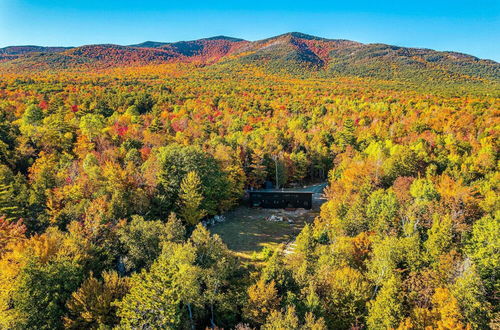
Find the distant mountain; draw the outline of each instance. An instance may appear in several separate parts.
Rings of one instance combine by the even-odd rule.
[[[190,41],[182,41],[180,42],[186,43],[190,43],[208,41],[214,41],[221,40],[236,42],[244,41],[246,40],[231,37],[223,36],[215,36],[213,37],[196,40]],[[139,44],[129,45],[130,47],[151,48],[158,48],[167,45],[172,44],[173,43],[161,42],[151,41],[147,41]]]
[[[0,61],[3,61],[15,59],[26,54],[35,53],[54,53],[61,52],[65,50],[72,48],[70,47],[45,47],[39,46],[28,45],[24,46],[11,46],[3,48],[0,48]]]
[[[156,48],[167,44],[169,43],[163,42],[147,41],[139,44],[129,45],[129,47],[147,48]]]
[[[181,41],[172,43],[149,41],[129,46],[111,45],[89,45],[73,48],[57,47],[17,46],[0,48],[0,69],[9,71],[36,70],[96,70],[117,67],[137,66],[176,62],[182,62],[221,66],[229,69],[233,64],[258,66],[273,72],[298,73],[302,75],[313,74],[326,77],[344,75],[415,81],[448,80],[452,81],[463,80],[479,81],[486,80],[500,82],[500,64],[494,61],[480,59],[469,55],[453,52],[443,52],[425,49],[401,47],[382,44],[364,44],[354,41],[324,38],[293,32],[253,42],[241,39],[223,36],[187,41]]]
[[[206,64],[212,64],[220,61],[227,55],[234,52],[250,42],[240,39],[221,36],[197,40],[168,43],[149,41],[137,45],[123,46],[110,44],[88,45],[79,47],[58,49],[33,46],[29,49],[25,49],[23,53],[18,52],[15,57],[5,57],[2,67],[6,69],[23,70],[102,69],[113,67],[139,66],[143,65],[167,63],[172,61],[185,62],[194,62]],[[0,49],[0,54],[10,52],[17,47],[8,47]]]
[[[159,48],[173,53],[177,54],[179,59],[186,61],[194,60],[195,61],[199,61],[205,63],[214,63],[220,61],[226,56],[234,53],[250,42],[240,39],[233,38],[222,36],[218,37],[207,38],[191,41],[181,41],[160,46]]]

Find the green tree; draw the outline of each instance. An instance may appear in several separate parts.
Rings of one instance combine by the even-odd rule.
[[[397,226],[396,219],[399,206],[396,196],[393,191],[385,191],[381,189],[372,193],[368,199],[368,203],[366,211],[366,214],[370,222],[370,228],[379,234],[384,235],[389,233],[391,229],[398,229]]]
[[[181,183],[179,197],[179,204],[180,214],[189,225],[195,226],[207,213],[205,210],[200,209],[203,200],[203,196],[201,192],[201,181],[197,173],[193,171],[189,171],[183,179]]]
[[[227,166],[224,170],[227,176],[228,180],[228,199],[224,201],[222,208],[224,211],[228,210],[238,204],[244,194],[244,189],[246,181],[246,176],[242,166],[238,161],[237,163]]]
[[[172,212],[169,216],[166,223],[165,228],[165,240],[177,243],[183,243],[186,239],[186,229],[182,223],[182,221],[177,217],[175,213]]]
[[[261,329],[272,330],[293,330],[297,329],[310,330],[326,330],[327,328],[326,324],[323,318],[316,319],[312,313],[306,313],[303,323],[298,317],[294,306],[288,306],[285,310],[279,311],[272,311],[268,317],[266,322]]]
[[[283,296],[287,291],[296,289],[296,284],[291,271],[286,267],[285,262],[285,257],[281,246],[274,251],[274,252],[267,262],[261,273],[261,278],[268,282],[274,281],[279,294]]]
[[[151,265],[161,252],[161,241],[169,235],[165,224],[159,220],[149,221],[140,216],[132,216],[131,221],[125,224],[118,229],[118,237],[124,251],[123,260],[126,272],[132,272],[140,270]]]
[[[300,152],[294,152],[290,154],[290,159],[292,160],[293,164],[293,169],[294,169],[292,178],[293,182],[302,182],[303,179],[307,176],[310,164],[309,160],[306,155],[307,154],[302,151],[298,151]]]
[[[310,313],[306,313],[305,318],[304,324],[302,325],[302,329],[305,330],[326,330],[328,329],[325,321],[323,318],[316,318],[313,313],[308,312]]]
[[[351,118],[347,118],[344,122],[342,130],[339,131],[337,137],[337,143],[342,149],[340,150],[345,150],[345,149],[348,145],[353,146],[355,146],[356,138],[355,133],[354,122]]]
[[[394,274],[386,281],[374,300],[369,303],[368,308],[369,311],[367,321],[368,329],[385,329],[394,328],[398,326],[403,316],[403,309],[400,280]]]
[[[143,166],[143,170],[146,175],[148,171],[153,171],[155,178],[157,191],[154,197],[154,203],[156,208],[152,210],[158,217],[164,217],[176,208],[179,198],[181,182],[189,172],[194,171],[199,175],[201,181],[200,192],[204,198],[201,204],[201,209],[206,210],[209,215],[214,215],[218,214],[222,202],[228,198],[228,180],[226,174],[221,170],[220,165],[212,156],[204,152],[193,146],[183,146],[175,144],[171,144],[165,147],[158,148],[155,153]]]
[[[40,125],[44,117],[43,111],[39,106],[32,104],[26,108],[26,109],[22,117],[22,121],[24,125]]]
[[[357,326],[363,323],[366,316],[366,304],[371,294],[371,287],[361,272],[349,267],[343,267],[339,269],[327,269],[324,267],[319,269],[317,275],[314,277],[318,279],[318,291],[320,294],[325,320],[331,328],[341,329],[345,329]]]
[[[484,282],[489,296],[494,298],[494,292],[498,292],[500,289],[500,235],[497,234],[500,232],[500,215],[497,211],[497,215],[493,217],[489,216],[486,216],[477,221],[473,226],[472,235],[466,246],[467,253],[477,266],[477,270]]]
[[[457,300],[466,322],[474,329],[487,329],[491,318],[491,305],[487,299],[487,293],[484,287],[484,284],[473,265],[468,265],[467,260],[464,264],[464,270],[460,276],[456,280],[451,289],[453,295]]]
[[[18,208],[15,202],[14,190],[12,185],[0,184],[0,216],[4,217],[8,220],[14,220],[19,217],[20,213]]]
[[[423,171],[424,165],[423,160],[419,158],[415,151],[414,151],[407,146],[397,145],[392,148],[390,157],[383,163],[384,174],[382,181],[387,186],[392,185],[392,184],[396,178],[401,177],[411,176],[415,177]]]
[[[394,276],[399,265],[404,259],[404,250],[402,249],[400,239],[394,236],[388,236],[386,237],[377,239],[373,244],[372,258],[368,261],[368,276],[373,280],[377,287],[387,282],[390,278]]]
[[[287,308],[284,312],[276,311],[272,311],[268,317],[266,322],[261,329],[265,330],[295,330],[300,328],[299,320],[295,312],[295,308],[293,306]]]
[[[59,329],[63,328],[63,316],[67,313],[66,302],[74,291],[79,287],[83,276],[81,267],[73,261],[63,259],[52,261],[45,263],[32,259],[22,271],[19,277],[19,286],[13,296],[13,306],[20,316],[16,321],[17,328],[26,329]]]
[[[313,231],[310,224],[306,224],[297,237],[295,241],[295,246],[294,255],[297,265],[293,269],[296,278],[298,282],[303,282],[307,281],[310,275],[313,274],[316,265],[315,263],[317,259],[315,253],[316,242],[313,236]]]
[[[410,194],[414,197],[417,202],[425,202],[434,200],[438,200],[440,196],[436,189],[434,185],[430,180],[426,179],[417,179],[410,185]]]
[[[80,119],[79,127],[83,135],[87,136],[91,140],[93,140],[101,134],[101,130],[105,127],[105,120],[104,116],[100,115],[92,114],[87,114]]]
[[[435,214],[433,218],[433,222],[432,227],[428,231],[428,238],[424,244],[431,261],[436,261],[439,256],[449,251],[452,245],[453,234],[452,231],[452,224],[451,217],[447,216],[441,217],[439,215]]]
[[[202,277],[201,268],[192,263],[183,263],[177,266],[177,270],[173,276],[172,285],[175,289],[180,301],[181,305],[185,306],[187,310],[189,318],[189,324],[193,330],[196,328],[196,323],[193,311],[194,307],[202,307],[203,305],[202,283],[201,279]]]
[[[117,314],[121,319],[121,327],[130,328],[177,329],[182,322],[182,303],[186,303],[188,298],[193,296],[192,290],[185,287],[179,287],[180,284],[185,285],[193,282],[190,276],[186,282],[182,283],[179,271],[183,274],[190,274],[196,258],[195,248],[189,244],[184,245],[173,243],[166,243],[159,258],[154,262],[149,271],[144,270],[140,273],[135,273],[130,279],[130,291],[121,301],[117,302],[118,310]]]
[[[200,224],[198,224],[192,234],[190,240],[196,250],[196,265],[201,268],[203,290],[201,294],[203,297],[203,302],[208,312],[211,325],[215,325],[216,321],[223,322],[225,318],[230,318],[236,311],[237,306],[234,303],[236,298],[235,294],[234,281],[239,269],[237,261],[218,235],[210,235],[210,232]]]

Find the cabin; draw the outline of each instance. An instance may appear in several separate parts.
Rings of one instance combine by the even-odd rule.
[[[312,209],[312,198],[313,192],[307,191],[293,191],[271,190],[254,190],[249,192],[248,190],[250,206],[254,207],[273,208],[297,208]]]

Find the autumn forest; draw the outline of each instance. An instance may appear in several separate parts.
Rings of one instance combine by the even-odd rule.
[[[500,323],[498,292],[500,288],[500,185],[499,158],[500,64],[457,53],[324,39],[295,32],[254,42],[224,36],[178,43],[147,43],[129,46],[97,45],[72,48],[8,47],[0,50],[0,329],[426,329],[498,329]],[[262,251],[260,260],[244,260],[202,221],[245,206],[245,192],[278,180],[280,188],[327,182],[320,213],[294,238],[295,252],[287,253],[283,245]]]

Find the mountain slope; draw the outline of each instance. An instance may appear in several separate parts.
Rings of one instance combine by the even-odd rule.
[[[482,60],[470,55],[452,52],[441,52],[428,49],[409,48],[393,46],[382,44],[360,44],[355,46],[334,50],[330,53],[331,61],[328,66],[327,73],[351,74],[357,76],[375,77],[388,79],[401,78],[414,78],[452,79],[487,79],[500,80],[500,65],[494,61]]]
[[[145,65],[166,63],[174,61],[188,62],[214,63],[249,42],[239,39],[222,36],[191,41],[184,41],[172,43],[165,43],[149,41],[140,44],[129,46],[123,46],[110,44],[94,45],[88,45],[72,48],[63,48],[56,50],[47,50],[42,47],[30,49],[11,58],[5,58],[3,68],[16,70],[43,70],[92,69],[104,69],[114,67],[139,66]],[[0,55],[2,50],[7,53],[12,47],[0,49]]]
[[[3,48],[0,48],[0,61],[6,61],[15,59],[27,54],[38,53],[55,53],[62,52],[72,47],[45,47],[39,46],[27,45],[25,46],[11,46]]]
[[[163,45],[159,48],[177,54],[179,58],[186,60],[190,59],[196,61],[200,61],[204,63],[213,63],[218,61],[224,57],[235,52],[245,45],[249,44],[249,42],[244,40],[222,36],[202,39],[191,41],[182,41]]]
[[[360,43],[346,40],[334,40],[326,39],[295,32],[293,32],[262,40],[250,43],[239,50],[239,53],[235,54],[239,61],[246,63],[257,63],[262,64],[271,69],[284,69],[296,66],[317,69],[324,67],[330,60],[330,53],[334,50],[357,45]]]
[[[297,32],[293,32],[266,39],[251,42],[246,40],[222,36],[195,40],[170,43],[149,41],[139,44],[127,46],[111,45],[90,45],[73,48],[26,46],[0,48],[0,69],[9,71],[50,70],[97,70],[117,67],[138,66],[176,62],[182,62],[221,66],[228,70],[234,65],[250,65],[260,67],[271,72],[297,73],[303,76],[313,74],[323,77],[342,75],[423,82],[434,81],[480,81],[487,80],[500,82],[500,64],[493,61],[479,59],[473,56],[454,52],[441,52],[428,49],[410,48],[379,44],[363,44],[355,41],[326,39]]]
[[[92,69],[103,69],[113,67],[136,66],[158,63],[164,63],[171,59],[176,55],[164,50],[149,48],[141,48],[113,45],[88,45],[69,49],[59,52],[28,53],[24,55],[3,64],[16,70],[51,70]]]

